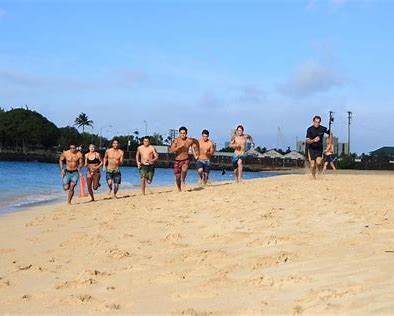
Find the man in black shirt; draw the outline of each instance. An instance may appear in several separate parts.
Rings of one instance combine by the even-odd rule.
[[[316,173],[322,164],[323,158],[323,142],[324,134],[328,134],[331,132],[327,128],[321,125],[321,117],[316,115],[313,119],[313,125],[307,129],[306,140],[306,153],[308,156],[310,164],[310,168],[312,176],[316,179]]]

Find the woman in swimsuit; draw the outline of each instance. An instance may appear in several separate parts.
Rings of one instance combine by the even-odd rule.
[[[100,186],[100,167],[103,165],[100,153],[97,152],[96,149],[95,145],[91,144],[89,146],[89,151],[85,156],[85,165],[87,168],[87,181],[88,191],[90,195],[91,199],[91,201],[95,201],[94,200],[93,190],[97,190]]]

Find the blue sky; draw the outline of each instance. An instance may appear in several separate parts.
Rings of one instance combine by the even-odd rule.
[[[269,147],[295,147],[296,138],[302,139],[313,115],[320,114],[326,122],[329,110],[334,110],[336,119],[334,131],[343,142],[347,139],[346,111],[353,111],[352,134],[352,151],[368,152],[384,145],[394,146],[394,135],[391,121],[394,117],[394,104],[391,92],[394,82],[394,36],[394,1],[365,0],[211,1],[35,1],[0,1],[0,106],[7,108],[26,104],[44,114],[59,126],[71,125],[78,112],[86,112],[94,122],[94,132],[101,130],[108,136],[119,133],[126,134],[137,129],[144,133],[146,119],[149,132],[167,133],[168,129],[186,125],[192,136],[198,137],[203,128],[211,130],[211,138],[221,145],[229,138],[230,129],[242,123],[259,145]]]

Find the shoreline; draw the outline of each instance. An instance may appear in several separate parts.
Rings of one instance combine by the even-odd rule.
[[[3,209],[0,214],[0,218],[9,214],[23,212],[42,207],[64,205],[63,200],[66,201],[66,193],[62,192],[63,195],[47,201],[42,201],[27,203],[26,206],[13,206],[8,209]],[[249,181],[251,180],[269,178],[278,176],[293,175],[302,175],[309,176],[309,168],[296,168],[298,169],[293,169],[278,171],[256,171],[256,173],[270,173],[275,174],[269,177],[256,178],[243,180],[244,181]],[[394,171],[386,170],[338,170],[338,175],[394,175]],[[167,184],[162,185],[156,185],[150,186],[150,190],[166,189],[175,188],[175,186]],[[132,185],[136,187],[119,190],[121,195],[123,191],[132,192],[140,192],[140,189],[138,185]],[[81,198],[79,196],[79,187],[76,188],[74,200],[87,199],[90,197]],[[221,181],[214,181],[209,184],[211,185],[228,182],[232,182],[234,180],[225,180]],[[99,193],[95,192],[95,197],[102,198],[106,196],[106,192]],[[187,186],[200,186],[196,183],[191,183]],[[330,169],[326,175],[334,175]]]
[[[30,208],[35,208],[48,205],[52,205],[61,204],[63,199],[66,200],[66,193],[62,189],[60,184],[59,189],[57,193],[52,197],[48,196],[45,200],[31,201],[26,203],[20,202],[17,204],[23,203],[23,205],[10,205],[6,207],[1,208],[0,213],[0,217],[10,213],[17,212],[22,212]],[[141,184],[137,183],[130,183],[125,177],[124,183],[121,187],[120,192],[125,191],[129,192],[132,191],[139,190]],[[253,174],[262,174],[262,178],[266,177],[266,176],[270,177],[277,176],[283,173],[275,171],[270,172],[266,171],[258,171]],[[95,192],[95,196],[105,195],[107,189],[105,181],[105,177],[102,173],[101,182],[102,186],[101,192]],[[149,186],[151,189],[164,187],[171,186],[173,182],[164,183],[156,182],[154,181],[152,185]],[[75,191],[75,199],[79,197],[79,183]],[[225,181],[232,181],[228,179],[224,180],[217,181],[213,180],[212,183],[220,182]],[[197,183],[193,182],[193,178],[188,181],[192,180],[188,185],[196,185]],[[123,168],[129,168],[136,169],[136,167],[124,166]],[[32,197],[36,195],[33,193],[29,196]],[[172,170],[172,168],[164,168],[167,170]],[[227,174],[231,174],[228,171]],[[248,179],[244,180],[248,182]],[[85,175],[85,172],[82,173]]]

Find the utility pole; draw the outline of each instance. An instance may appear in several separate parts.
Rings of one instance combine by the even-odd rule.
[[[333,114],[334,112],[333,111],[329,111],[329,129],[331,133],[331,128],[333,122],[334,124],[334,119]]]
[[[352,117],[352,112],[350,111],[346,112],[348,113],[348,155],[350,155],[350,129]]]
[[[148,136],[148,125],[146,120],[144,120],[145,128],[145,136]]]

